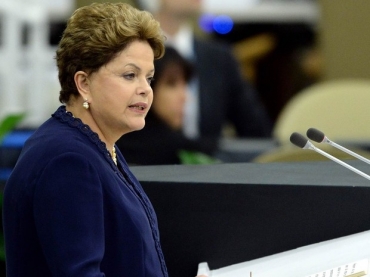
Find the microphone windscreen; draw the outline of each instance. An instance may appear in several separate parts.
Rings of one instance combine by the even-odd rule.
[[[301,148],[304,148],[307,143],[308,139],[306,138],[302,135],[296,132],[292,133],[290,137],[290,141],[295,145]]]
[[[307,131],[307,137],[316,142],[320,143],[324,140],[325,136],[324,133],[314,128],[309,128]]]

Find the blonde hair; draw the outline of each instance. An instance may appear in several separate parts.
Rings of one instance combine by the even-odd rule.
[[[82,70],[90,74],[97,71],[100,67],[111,61],[116,55],[127,47],[132,42],[136,40],[147,41],[153,50],[155,60],[161,58],[164,53],[164,37],[158,23],[149,12],[139,10],[125,3],[93,3],[93,4],[79,8],[72,15],[68,21],[56,53],[56,58],[61,88],[59,99],[61,103],[68,103],[71,95],[79,95],[74,80],[74,76],[77,71]]]

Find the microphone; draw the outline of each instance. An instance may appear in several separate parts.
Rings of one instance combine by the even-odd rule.
[[[313,128],[309,128],[307,131],[307,137],[316,142],[321,143],[325,143],[329,144],[338,149],[346,153],[355,157],[360,160],[369,164],[370,164],[370,160],[346,148],[332,141],[327,137],[326,137],[324,133],[317,129]]]
[[[370,180],[370,176],[359,170],[355,168],[340,160],[316,147],[306,138],[302,135],[296,132],[293,132],[290,137],[290,141],[295,145],[303,149],[308,149],[313,150],[318,153],[345,167],[365,178],[369,180]]]

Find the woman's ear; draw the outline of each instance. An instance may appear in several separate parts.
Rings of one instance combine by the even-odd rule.
[[[82,71],[75,72],[74,79],[77,89],[79,92],[83,99],[87,99],[90,94],[90,90],[89,83],[88,75],[86,72]]]

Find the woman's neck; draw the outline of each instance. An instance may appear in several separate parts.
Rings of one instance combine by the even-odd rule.
[[[87,110],[82,107],[82,103],[80,103],[74,102],[76,103],[66,105],[66,111],[71,112],[72,114],[75,118],[79,118],[83,123],[89,126],[92,131],[98,134],[100,140],[104,142],[106,145],[108,151],[113,155],[112,150],[113,152],[114,145],[116,140],[106,135],[107,132],[105,132],[101,129],[89,110]]]

